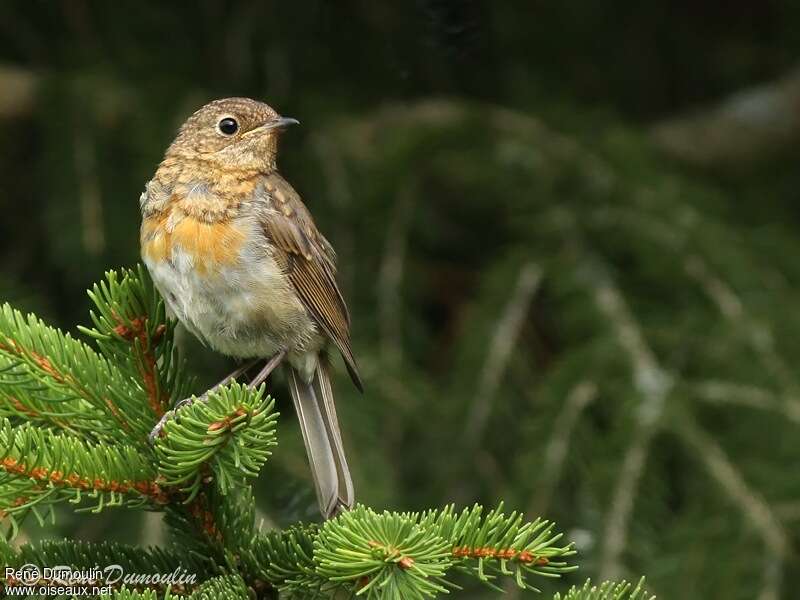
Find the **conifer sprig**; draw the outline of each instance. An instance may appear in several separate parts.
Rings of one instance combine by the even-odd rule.
[[[98,565],[119,565],[125,573],[172,573],[177,569],[183,572],[195,573],[199,576],[207,576],[206,563],[178,551],[177,547],[168,550],[161,548],[142,548],[137,546],[110,542],[94,542],[59,540],[60,541],[47,540],[36,544],[24,544],[14,551],[7,544],[4,550],[0,545],[0,558],[6,566],[19,567],[26,564],[43,565],[69,565],[77,569],[87,570]]]
[[[561,546],[557,544],[563,534],[553,532],[554,523],[539,519],[528,523],[518,511],[505,516],[502,503],[483,517],[484,508],[476,505],[457,514],[452,505],[441,511],[431,511],[421,516],[421,523],[427,529],[451,541],[452,545],[451,552],[459,567],[471,573],[486,584],[501,575],[513,575],[519,588],[535,589],[527,583],[526,574],[554,577],[578,568],[560,560],[576,553],[571,544]]]
[[[646,591],[644,585],[645,581],[642,577],[635,587],[630,583],[625,581],[618,583],[608,581],[604,582],[598,586],[592,585],[591,581],[587,580],[581,587],[573,586],[563,597],[559,592],[555,595],[553,600],[655,600],[655,596],[649,595]]]
[[[28,425],[13,427],[7,418],[0,422],[0,514],[12,519],[32,508],[67,500],[86,507],[82,500],[89,500],[92,508],[98,511],[107,506],[118,506],[124,504],[140,505],[147,502],[166,503],[166,496],[155,482],[156,472],[148,459],[140,454],[134,446],[95,444],[73,437]]]
[[[419,526],[419,515],[390,513],[379,514],[363,506],[358,506],[325,524],[315,540],[314,553],[317,573],[332,583],[345,582],[360,595],[370,599],[387,598],[406,598],[415,600],[434,597],[439,593],[448,591],[443,582],[445,573],[452,564],[450,546],[447,540]]]
[[[315,524],[297,524],[280,531],[272,531],[256,535],[246,548],[242,548],[242,565],[252,581],[268,581],[288,593],[306,592],[311,598],[319,595],[322,589],[333,587],[317,574],[314,558],[314,541],[319,532],[319,526]]]
[[[133,432],[137,428],[127,414],[119,408],[135,404],[135,393],[120,370],[85,344],[62,332],[46,325],[34,315],[25,316],[5,303],[0,308],[0,356],[3,371],[1,381],[4,389],[5,406],[12,405],[20,412],[51,413],[57,419],[65,419],[76,413],[75,421],[100,425],[91,429],[82,427],[83,434],[94,438],[109,440],[112,432],[121,428]],[[47,402],[52,408],[42,411],[40,402]],[[27,389],[31,394],[11,395]]]
[[[327,522],[321,528],[301,527],[256,536],[243,561],[253,578],[270,581],[283,591],[304,598],[327,598],[337,586],[364,598],[432,598],[457,586],[451,576],[459,571],[495,587],[494,581],[502,576],[513,577],[520,587],[533,590],[527,579],[527,575],[559,576],[576,568],[562,560],[576,553],[570,545],[558,546],[559,534],[553,534],[553,524],[541,521],[526,523],[518,513],[504,515],[502,505],[483,516],[484,509],[478,505],[457,514],[452,506],[440,511],[420,513],[378,513],[362,505]]]
[[[118,563],[128,573],[168,573],[179,567],[198,576],[196,586],[136,585],[115,589],[109,598],[149,600],[172,598],[244,599],[279,592],[281,598],[331,598],[340,593],[372,600],[419,600],[436,597],[458,588],[453,576],[468,576],[498,590],[500,578],[510,578],[522,589],[532,590],[531,577],[558,577],[576,568],[566,560],[575,553],[570,544],[562,545],[552,523],[538,519],[528,523],[517,511],[506,515],[502,505],[488,512],[478,505],[456,512],[453,507],[423,512],[377,512],[362,505],[320,525],[299,523],[280,531],[258,532],[255,528],[255,502],[249,482],[259,474],[276,442],[277,412],[265,389],[235,383],[212,390],[202,399],[178,409],[152,447],[146,435],[166,408],[188,392],[188,379],[174,349],[174,324],[167,322],[164,306],[141,269],[110,272],[92,291],[94,328],[81,330],[93,339],[98,350],[7,306],[0,310],[0,402],[0,480],[0,509],[14,536],[20,515],[30,511],[42,518],[38,508],[67,500],[98,512],[108,506],[144,507],[162,510],[175,544],[164,550],[114,544],[92,544],[70,540],[12,547],[2,540],[0,557],[5,564],[69,565],[77,570]],[[569,600],[621,600],[628,588],[605,585],[598,596],[588,587],[570,593]],[[629,600],[646,600],[634,594]]]
[[[125,370],[135,384],[146,393],[147,406],[153,414],[160,416],[175,403],[188,395],[191,381],[176,354],[173,336],[176,321],[166,319],[164,302],[152,286],[144,269],[140,265],[135,269],[125,269],[118,271],[107,271],[105,280],[94,285],[88,293],[96,308],[89,313],[95,328],[78,327],[80,331],[95,339],[103,355],[109,358]]]
[[[70,434],[94,437],[104,422],[104,415],[83,399],[78,397],[69,398],[64,396],[63,392],[37,382],[31,376],[26,366],[0,353],[0,417],[6,417],[15,422],[22,421],[44,427],[63,431]]]
[[[243,385],[235,383],[210,392],[205,401],[197,401],[177,411],[175,418],[167,422],[162,436],[155,443],[159,472],[165,485],[178,486],[189,495],[187,500],[191,500],[199,492],[201,484],[210,474],[223,495],[235,485],[244,483],[245,478],[255,477],[271,453],[270,448],[276,444],[276,425],[278,413],[273,412],[274,401],[264,394],[264,385],[255,391]]]

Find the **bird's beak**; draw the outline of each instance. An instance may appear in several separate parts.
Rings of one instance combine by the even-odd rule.
[[[296,119],[288,117],[278,117],[253,130],[253,132],[264,132],[277,129],[278,130],[283,130],[292,125],[299,125],[299,121]]]

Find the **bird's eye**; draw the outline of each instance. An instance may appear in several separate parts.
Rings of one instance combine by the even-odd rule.
[[[236,120],[229,117],[227,117],[220,120],[218,124],[218,128],[221,133],[229,136],[234,134],[238,131],[239,126]]]

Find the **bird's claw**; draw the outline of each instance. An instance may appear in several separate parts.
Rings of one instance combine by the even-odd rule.
[[[182,400],[177,403],[174,408],[165,412],[165,413],[152,430],[148,436],[149,444],[154,445],[155,441],[160,435],[166,423],[174,417],[179,409],[191,405],[195,400],[194,396]],[[205,396],[199,398],[202,400]]]
[[[167,421],[171,419],[174,416],[175,412],[174,410],[169,410],[164,414],[152,430],[148,436],[149,444],[154,445],[155,441],[160,435]]]

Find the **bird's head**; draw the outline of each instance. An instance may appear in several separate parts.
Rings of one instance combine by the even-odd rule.
[[[217,163],[221,166],[248,169],[275,168],[278,136],[288,126],[300,123],[295,119],[281,116],[267,104],[247,98],[225,98],[208,103],[193,114],[181,127],[177,137],[168,150],[166,156],[183,157],[194,157]]]

